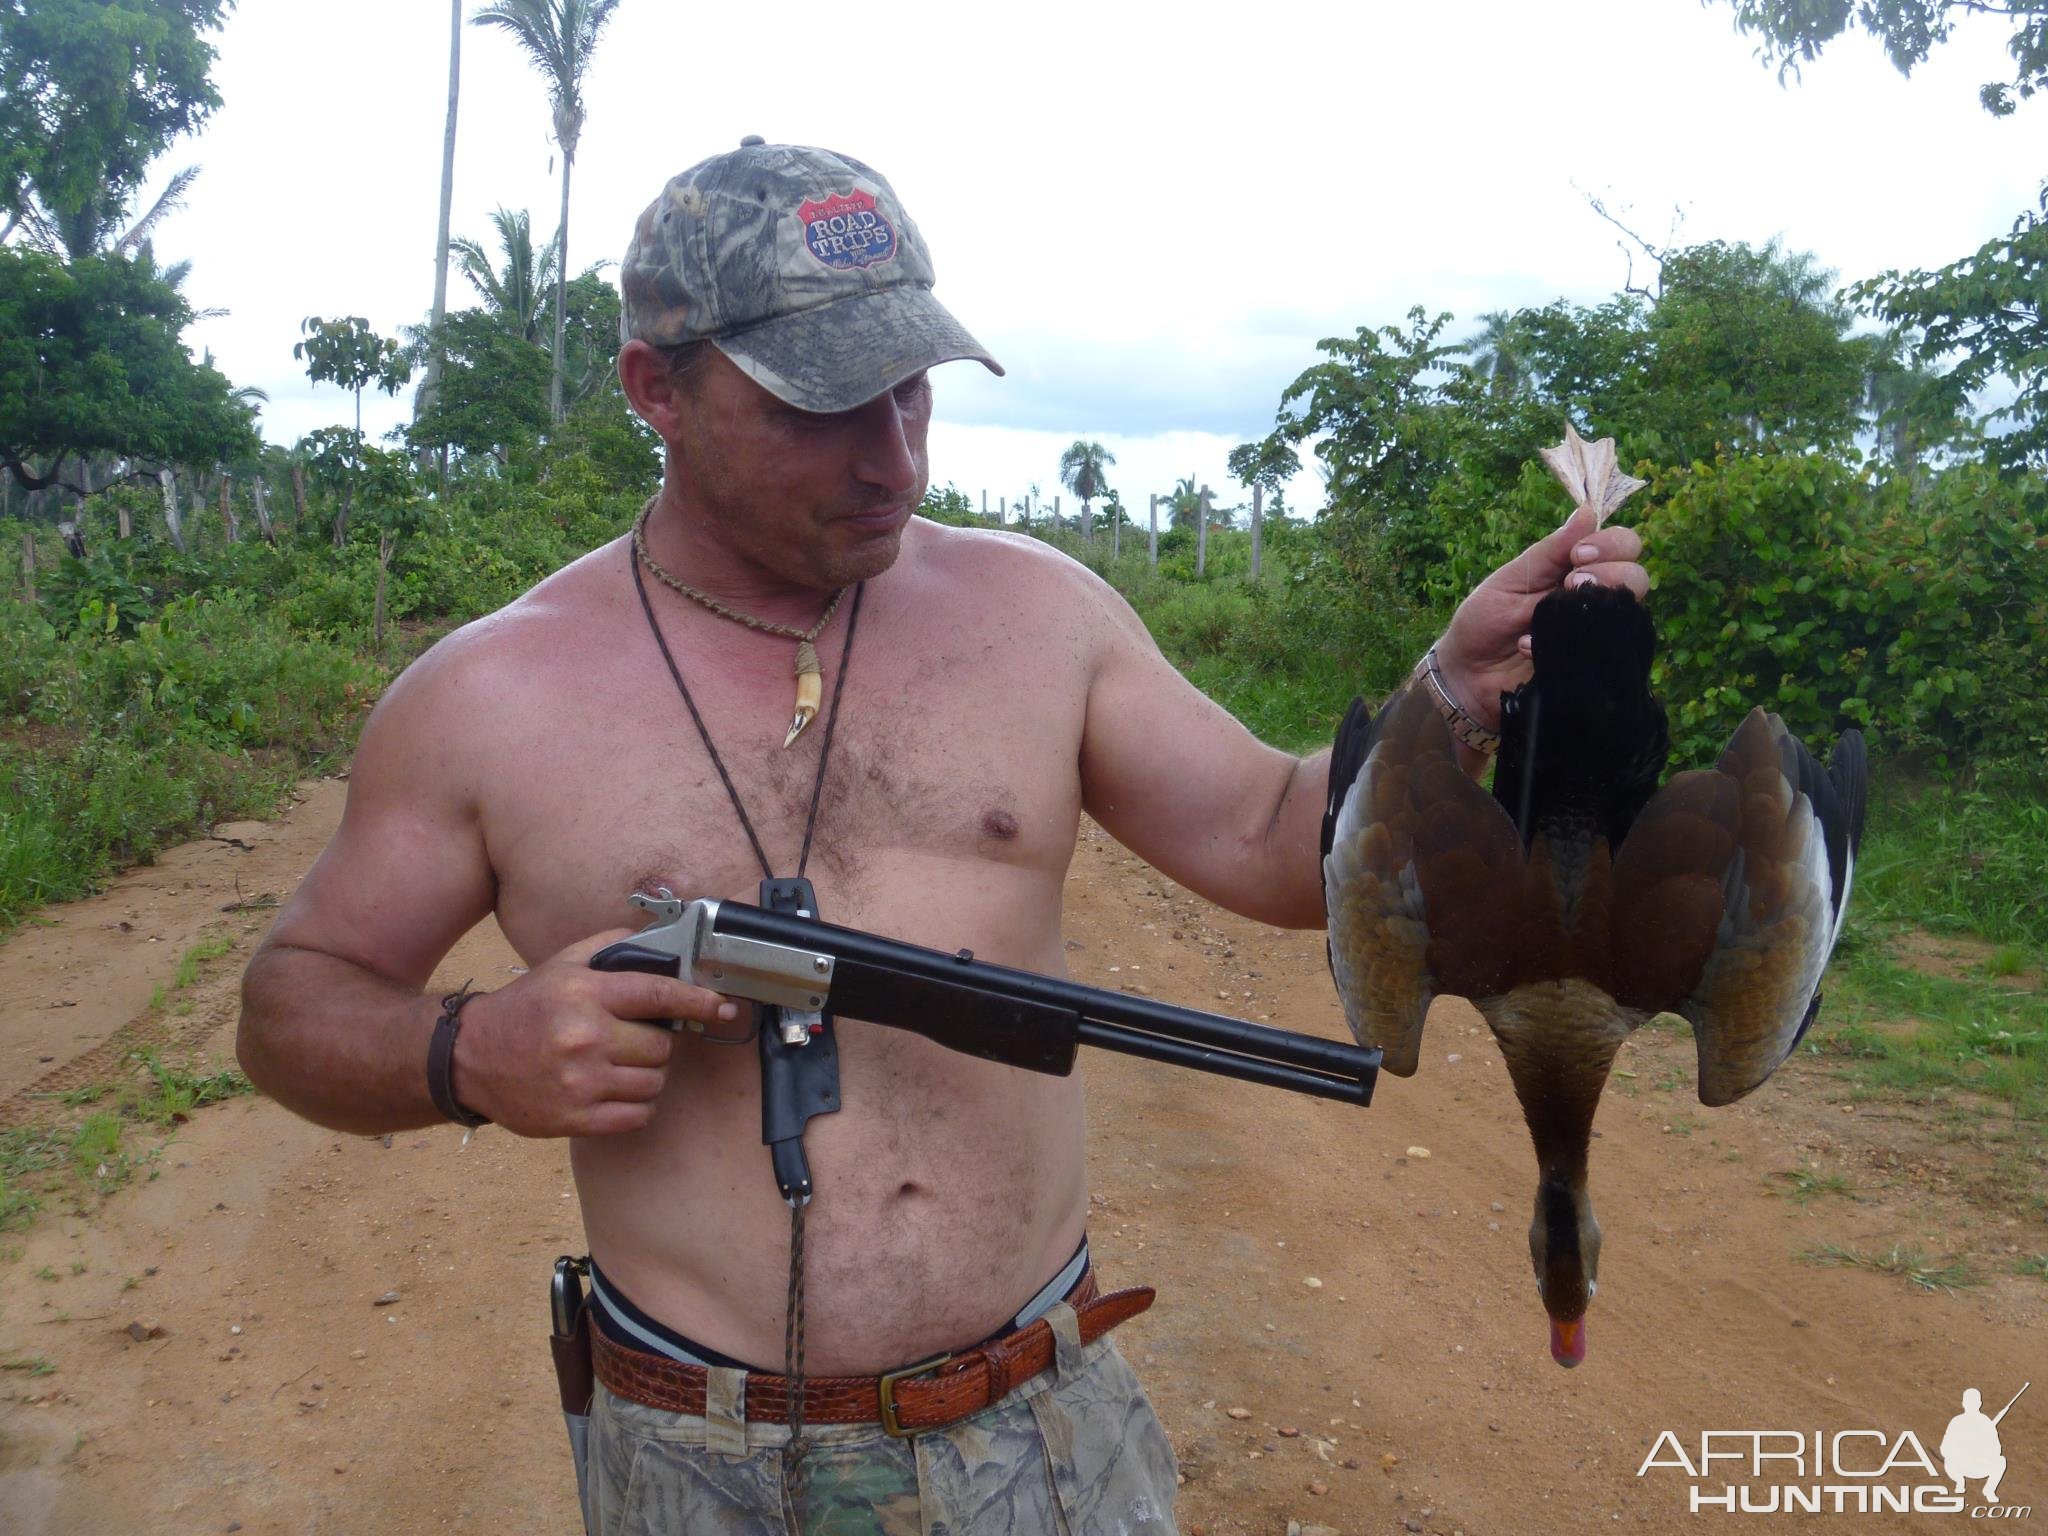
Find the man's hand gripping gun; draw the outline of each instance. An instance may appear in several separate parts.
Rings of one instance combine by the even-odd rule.
[[[968,949],[951,954],[820,922],[807,880],[764,880],[760,904],[631,896],[655,920],[636,937],[610,945],[591,959],[593,968],[666,974],[759,1005],[755,1028],[729,1043],[758,1038],[763,1063],[764,1135],[785,1200],[809,1200],[810,1178],[800,1144],[807,1119],[839,1108],[834,1014],[912,1031],[949,1048],[1025,1070],[1068,1076],[1082,1044],[1360,1105],[1370,1104],[1382,1052],[976,960]]]

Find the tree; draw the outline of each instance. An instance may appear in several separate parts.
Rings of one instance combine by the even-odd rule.
[[[1282,487],[1300,468],[1298,453],[1291,444],[1272,435],[1259,442],[1240,445],[1229,454],[1227,464],[1233,476],[1253,489],[1252,501],[1250,577],[1255,583],[1261,574],[1265,493],[1273,494],[1273,512],[1282,516]]]
[[[496,269],[481,243],[463,236],[450,242],[464,276],[500,326],[510,334],[526,342],[537,343],[551,314],[545,291],[553,284],[557,267],[557,245],[552,241],[537,254],[532,243],[530,214],[525,210],[514,211],[499,207],[491,216],[505,264]]]
[[[567,303],[567,264],[571,176],[578,142],[587,116],[580,87],[598,37],[616,9],[619,0],[495,0],[472,18],[472,24],[497,27],[510,33],[545,80],[551,107],[556,140],[562,151],[561,208],[556,238],[556,301],[550,401],[551,419],[559,421],[563,414],[563,364]]]
[[[449,87],[443,153],[437,240],[436,273],[433,303],[428,331],[437,333],[446,314],[446,295],[451,243],[452,199],[460,81],[460,46],[463,0],[451,0]],[[416,413],[430,402],[441,379],[444,361],[437,339],[427,358],[426,377],[415,406]],[[445,490],[447,467],[445,448],[440,459],[440,479]]]
[[[1945,376],[1917,360],[1922,338],[1906,330],[1893,330],[1873,354],[1865,380],[1863,406],[1876,435],[1878,451],[1888,463],[1891,475],[1916,480],[1926,450],[1953,441],[1966,430]]]
[[[1408,311],[1408,329],[1360,327],[1353,338],[1327,338],[1317,343],[1326,360],[1305,371],[1284,391],[1276,431],[1268,441],[1288,446],[1320,434],[1316,452],[1328,471],[1332,510],[1359,524],[1359,532],[1374,534],[1420,515],[1435,481],[1451,468],[1455,438],[1465,428],[1448,412],[1441,381],[1458,369],[1453,360],[1463,349],[1437,340],[1452,318],[1447,312],[1430,317],[1419,306]]]
[[[1856,313],[1834,297],[1836,274],[1817,267],[1811,254],[1785,251],[1775,239],[1761,247],[1715,241],[1666,254],[1659,297],[1646,318],[1646,356],[1625,408],[1640,432],[1658,432],[1660,457],[1681,462],[1712,458],[1719,445],[1743,451],[1788,452],[1844,445],[1856,431],[1873,342],[1848,335]]]
[[[109,206],[122,207],[139,187],[150,162],[173,139],[200,126],[221,101],[208,76],[217,53],[202,34],[217,31],[232,0],[12,0],[0,7],[0,150],[0,210],[8,217],[3,236],[23,222],[40,229],[46,244],[64,244],[60,229]]]
[[[1100,444],[1092,441],[1077,440],[1063,453],[1060,463],[1061,482],[1082,502],[1081,529],[1084,540],[1093,540],[1092,501],[1106,492],[1106,469],[1116,463],[1115,456]]]
[[[608,391],[623,400],[617,379],[615,360],[619,344],[622,303],[618,289],[603,278],[600,268],[594,266],[570,281],[566,290],[566,324],[563,347],[563,389],[569,408]],[[551,323],[553,300],[547,306]]]
[[[1964,408],[1971,394],[2002,375],[2016,384],[2016,398],[1991,414],[2013,424],[2011,430],[1987,440],[1992,457],[2009,469],[2048,467],[2048,319],[2043,316],[2043,300],[2048,294],[2048,184],[2044,184],[2040,209],[2023,212],[2008,236],[1988,242],[1973,254],[1935,271],[1887,272],[1854,286],[1850,294],[1892,325],[1915,328],[1921,336],[1913,353],[1923,365],[1956,358],[1938,385],[1922,398],[1950,412]]]
[[[1891,323],[1923,332],[1916,356],[1923,365],[1958,358],[1941,387],[1920,397],[1959,412],[1972,392],[2002,373],[2017,385],[2018,398],[1992,415],[2015,423],[2013,431],[1990,439],[1991,453],[2008,468],[2048,463],[2048,392],[2043,383],[2048,333],[2041,316],[2043,288],[2048,288],[2048,182],[2043,182],[2039,210],[2023,210],[2010,234],[1935,272],[1891,270],[1856,285],[1850,295]],[[2001,15],[2016,24],[2005,48],[2016,66],[2011,82],[1989,82],[1979,90],[1984,109],[2001,117],[2048,84],[2048,0],[1731,0],[1738,28],[1762,36],[1761,58],[1779,65],[1781,79],[1854,24],[1880,39],[1895,65],[1906,74],[1949,37],[1962,14]]]
[[[1501,311],[1480,314],[1481,329],[1464,343],[1464,350],[1471,354],[1474,371],[1487,380],[1490,391],[1497,395],[1512,395],[1523,383],[1528,372],[1522,356],[1523,336],[1516,317]]]
[[[373,384],[388,394],[395,394],[411,376],[411,365],[400,342],[376,335],[363,317],[351,316],[329,321],[316,316],[302,321],[303,340],[293,346],[293,357],[305,361],[312,382],[331,382],[352,391],[355,399],[354,456],[351,467],[358,470],[364,461],[361,410],[362,391]],[[353,472],[346,478],[343,504],[334,526],[334,545],[338,549],[344,546],[359,473]]]
[[[1979,91],[1984,109],[2001,117],[2048,84],[2048,0],[1729,0],[1738,29],[1760,37],[1759,57],[1778,66],[1781,79],[1817,57],[1826,44],[1855,27],[1877,38],[1902,75],[1926,60],[1936,46],[1947,41],[1960,17],[1971,13],[2006,17],[2017,24],[2006,48],[2016,67],[2011,82],[1987,82]]]
[[[444,362],[441,380],[431,395],[422,394],[407,439],[417,450],[454,450],[466,455],[487,455],[501,465],[508,463],[516,445],[530,443],[549,427],[547,396],[550,369],[547,351],[511,332],[486,308],[471,308],[448,314],[439,328],[414,332],[416,357],[438,350]]]
[[[192,315],[189,305],[155,271],[149,257],[89,256],[66,264],[41,251],[0,247],[0,462],[26,487],[39,490],[59,482],[67,458],[95,455],[165,463],[214,463],[234,459],[254,449],[254,433],[227,380],[209,365],[195,365],[179,340]],[[82,484],[66,482],[76,494],[87,494]]]
[[[1190,476],[1177,481],[1173,490],[1165,499],[1169,512],[1169,526],[1173,528],[1192,528],[1196,526],[1202,509],[1201,495],[1194,476]]]

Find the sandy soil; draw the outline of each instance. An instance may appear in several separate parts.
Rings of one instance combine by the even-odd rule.
[[[1702,1429],[1911,1430],[1932,1451],[1965,1385],[1979,1386],[1992,1409],[2028,1378],[2038,1384],[2005,1421],[2008,1502],[2048,1504],[2048,1284],[2010,1271],[2013,1256],[2048,1250],[2039,1204],[2001,1178],[1992,1153],[1928,1107],[1857,1102],[1819,1060],[1801,1059],[1741,1106],[1709,1113],[1692,1098],[1689,1039],[1649,1030],[1626,1048],[1595,1134],[1593,1182],[1607,1241],[1586,1366],[1569,1374],[1551,1363],[1524,1242],[1534,1167],[1497,1051],[1474,1013],[1446,1003],[1432,1022],[1419,1077],[1386,1080],[1369,1112],[1089,1053],[1093,1239],[1106,1282],[1157,1284],[1160,1304],[1118,1336],[1147,1379],[1182,1459],[1184,1530],[1487,1533],[1700,1529],[1683,1472],[1637,1469],[1665,1428],[1696,1454]],[[205,1108],[163,1145],[152,1167],[89,1214],[50,1210],[0,1250],[0,1363],[53,1365],[0,1375],[0,1531],[566,1532],[577,1528],[570,1469],[543,1341],[548,1263],[580,1243],[564,1148],[486,1131],[466,1150],[452,1127],[376,1140],[334,1136],[259,1099]],[[239,968],[268,913],[233,903],[283,895],[306,870],[338,818],[343,786],[320,782],[277,823],[227,826],[0,946],[0,1124],[48,1116],[55,1092],[117,1077],[137,1046],[228,1059]],[[1326,1035],[1342,1029],[1317,935],[1266,930],[1198,902],[1090,827],[1067,885],[1074,974]],[[1876,1252],[1898,1243],[1971,1256],[1989,1283],[1954,1293],[1922,1291],[1893,1275],[1802,1261],[1824,1242]],[[1938,1531],[1967,1515],[1732,1517],[1710,1509],[1706,1526]],[[452,954],[440,979],[489,986],[517,961],[489,924]],[[149,1006],[189,945],[210,934],[235,945],[164,1009]],[[1791,1201],[1784,1172],[1842,1175],[1855,1195]],[[1751,1481],[1724,1464],[1705,1486]]]

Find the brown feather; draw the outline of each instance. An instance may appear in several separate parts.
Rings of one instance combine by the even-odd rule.
[[[1374,726],[1375,739],[1341,814],[1325,868],[1331,961],[1350,1026],[1358,1040],[1385,1051],[1384,1070],[1403,1076],[1415,1071],[1428,1003],[1439,992],[1475,998],[1504,990],[1515,981],[1518,956],[1556,957],[1561,932],[1554,893],[1537,888],[1535,906],[1551,916],[1529,921],[1522,912],[1530,890],[1518,837],[1506,813],[1458,767],[1453,739],[1426,692],[1410,687],[1388,703]]]
[[[1754,709],[1737,729],[1714,770],[1681,774],[1649,801],[1628,836],[1616,865],[1615,941],[1620,1001],[1647,1012],[1676,1011],[1693,1023],[1698,1047],[1700,1100],[1710,1106],[1730,1103],[1759,1085],[1784,1059],[1806,1015],[1832,937],[1828,862],[1813,808],[1798,791],[1798,748],[1777,718]]]

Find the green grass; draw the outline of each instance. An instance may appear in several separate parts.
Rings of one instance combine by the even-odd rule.
[[[201,940],[187,949],[180,959],[173,984],[174,990],[182,990],[196,983],[204,964],[229,952],[232,948],[232,940],[224,935],[216,935]]]
[[[2039,1253],[2017,1259],[2011,1267],[2014,1274],[2048,1281],[2048,1253]]]
[[[1833,1196],[1853,1200],[1859,1199],[1848,1180],[1843,1175],[1800,1169],[1779,1171],[1776,1176],[1786,1186],[1781,1192],[1795,1203],[1805,1205],[1823,1196]]]
[[[1935,976],[1895,962],[1877,924],[1851,923],[1859,941],[1843,947],[1823,984],[1825,1021],[1809,1036],[1808,1050],[1845,1060],[1853,1082],[1925,1101],[1964,1090],[2002,1103],[2015,1119],[2036,1123],[2048,1117],[2048,995],[1987,979]]]
[[[224,1068],[208,1073],[195,1073],[190,1068],[165,1066],[152,1051],[137,1058],[147,1074],[147,1081],[139,1086],[122,1107],[132,1116],[164,1128],[189,1117],[199,1107],[233,1097],[251,1095],[255,1090],[245,1075],[235,1068]]]
[[[18,1127],[0,1132],[0,1231],[26,1229],[42,1203],[41,1196],[49,1192],[49,1174],[64,1162],[68,1144],[64,1133],[45,1127]]]
[[[57,1367],[47,1357],[40,1355],[26,1357],[0,1362],[0,1370],[12,1372],[21,1372],[38,1377],[53,1374]]]
[[[383,668],[319,636],[296,634],[260,598],[223,588],[176,601],[134,632],[75,631],[18,601],[0,601],[0,935],[40,905],[86,895],[117,870],[228,817],[270,814],[298,776],[348,746],[361,718],[360,704],[381,682]]]
[[[129,1162],[121,1147],[122,1123],[118,1112],[101,1111],[87,1117],[73,1130],[70,1149],[74,1170],[79,1178],[103,1188],[111,1188],[125,1182],[130,1170]]]
[[[129,1058],[140,1071],[126,1087],[97,1084],[55,1096],[54,1103],[68,1109],[101,1106],[79,1119],[60,1124],[19,1127],[0,1132],[0,1232],[27,1229],[49,1198],[60,1197],[81,1212],[130,1180],[138,1168],[152,1164],[162,1149],[159,1144],[137,1153],[123,1134],[135,1124],[166,1132],[205,1105],[254,1093],[253,1084],[236,1068],[203,1069],[165,1063],[152,1051]]]
[[[1984,1278],[1958,1257],[1935,1260],[1918,1249],[1896,1243],[1882,1253],[1868,1252],[1829,1242],[1802,1254],[1803,1260],[1817,1265],[1853,1267],[1902,1278],[1920,1289],[1952,1293],[1956,1290],[1982,1284]]]
[[[2031,967],[2031,958],[2025,946],[2014,944],[2004,946],[1996,950],[1986,961],[1985,968],[1989,975],[2002,978],[2020,975]]]
[[[1987,770],[1974,784],[1919,783],[1879,772],[1853,897],[1863,916],[1913,924],[1936,933],[1975,934],[1995,944],[2021,946],[2037,954],[2048,951],[2048,838],[2048,787],[2040,783],[2038,763],[2029,782],[2024,769]]]

